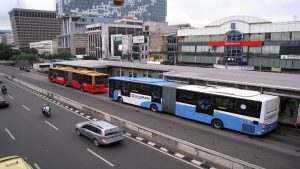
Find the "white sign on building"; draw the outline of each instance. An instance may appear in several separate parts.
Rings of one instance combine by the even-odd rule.
[[[133,37],[133,44],[140,44],[145,43],[144,40],[145,39],[144,36],[137,36]]]

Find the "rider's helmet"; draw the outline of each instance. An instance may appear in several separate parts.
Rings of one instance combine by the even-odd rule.
[[[50,106],[48,104],[44,104],[42,109],[44,110],[42,111],[50,111]]]

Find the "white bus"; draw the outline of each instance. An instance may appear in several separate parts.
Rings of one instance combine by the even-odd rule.
[[[113,77],[109,79],[109,97],[120,102],[123,102],[151,109],[153,111],[165,112],[177,116],[209,124],[216,128],[226,128],[242,132],[253,135],[262,135],[277,128],[277,123],[279,111],[280,100],[278,96],[262,94],[260,92],[219,86],[205,86],[178,84],[179,83],[168,82],[161,79],[145,78],[119,77]]]

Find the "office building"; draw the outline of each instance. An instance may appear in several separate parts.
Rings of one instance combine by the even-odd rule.
[[[15,42],[15,46],[19,48],[29,48],[31,42],[36,42],[46,40],[50,40],[56,38],[56,36],[60,35],[61,20],[60,22],[60,20],[56,18],[56,12],[54,11],[35,10],[14,8],[9,13],[13,33]]]
[[[134,19],[122,18],[124,19],[117,20],[113,23],[99,23],[88,25],[86,26],[88,39],[88,55],[96,57],[100,59],[111,59],[117,57],[122,60],[123,55],[121,54],[126,54],[126,58],[131,58],[127,56],[130,55],[129,51],[114,50],[114,45],[120,44],[115,48],[117,48],[123,43],[129,44],[128,40],[131,37],[121,35],[131,35],[143,32],[143,21]],[[129,47],[126,48],[130,51]],[[115,54],[120,53],[118,56]]]

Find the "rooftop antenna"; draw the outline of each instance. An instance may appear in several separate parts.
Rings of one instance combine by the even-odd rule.
[[[20,4],[19,0],[17,0],[17,4],[18,8],[20,8]]]

